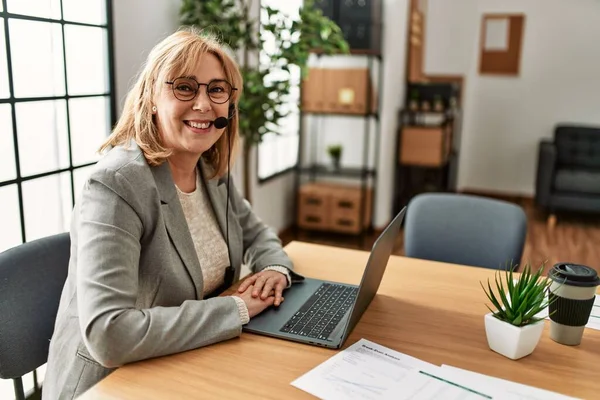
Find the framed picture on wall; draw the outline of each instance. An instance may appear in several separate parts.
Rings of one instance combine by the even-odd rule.
[[[480,74],[505,75],[517,75],[519,74],[525,16],[521,14],[483,14],[482,21],[480,47],[480,61],[479,70]]]

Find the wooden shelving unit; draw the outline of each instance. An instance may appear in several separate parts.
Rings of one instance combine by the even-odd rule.
[[[339,0],[316,0],[316,6],[322,8],[324,14],[338,23],[351,47],[348,58],[361,57],[366,58],[367,67],[362,71],[349,67],[340,69],[323,80],[318,69],[310,72],[307,81],[303,82],[301,91],[300,136],[296,183],[296,225],[298,229],[336,232],[361,236],[372,229],[372,218],[377,175],[376,164],[370,166],[371,146],[374,141],[375,161],[378,157],[380,129],[379,107],[381,103],[381,89],[383,85],[383,73],[381,48],[383,0],[366,0],[362,2],[347,2]],[[318,161],[317,154],[321,149],[312,147],[304,153],[305,144],[318,142],[317,138],[323,133],[315,122],[305,127],[302,121],[305,115],[311,115],[313,120],[337,117],[359,119],[363,122],[362,161],[360,166],[333,168]],[[343,181],[339,185],[319,182],[323,179]],[[344,78],[344,69],[353,76]],[[319,59],[327,55],[316,53]],[[356,185],[347,184],[353,180]]]

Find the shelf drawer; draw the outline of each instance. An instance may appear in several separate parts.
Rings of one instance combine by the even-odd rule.
[[[308,229],[316,229],[325,230],[329,228],[330,222],[330,198],[327,192],[320,190],[314,187],[302,187],[299,192],[298,224],[300,227]]]
[[[345,188],[331,193],[331,229],[335,231],[349,233],[360,233],[362,229],[370,224],[371,212],[371,204],[372,190],[367,188],[365,202],[365,212],[363,224],[360,223],[361,209],[362,204],[361,200],[362,188]]]
[[[300,213],[298,220],[298,226],[304,229],[321,230],[329,230],[330,226],[330,221],[327,215],[323,214],[305,213]]]
[[[367,189],[365,199],[365,217],[362,225],[360,221],[362,187],[334,184],[312,183],[301,186],[298,195],[299,206],[298,210],[297,223],[300,228],[331,231],[356,234],[361,232],[363,228],[368,227],[371,221],[372,188]]]
[[[330,228],[331,231],[339,232],[344,233],[350,233],[355,234],[360,233],[360,226],[357,219],[352,216],[350,217],[332,217]]]

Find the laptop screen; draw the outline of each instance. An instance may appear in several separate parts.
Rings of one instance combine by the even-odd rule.
[[[347,321],[342,342],[346,339],[357,323],[377,292],[384,274],[390,256],[399,233],[406,209],[405,206],[384,230],[377,239],[374,244],[361,280],[356,300],[350,312],[350,316]]]

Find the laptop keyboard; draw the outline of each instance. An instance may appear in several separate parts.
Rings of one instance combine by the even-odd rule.
[[[352,287],[328,283],[323,283],[316,291],[288,321],[284,325],[279,331],[307,337],[326,340],[333,331],[348,310],[354,303],[358,291],[358,287]]]

